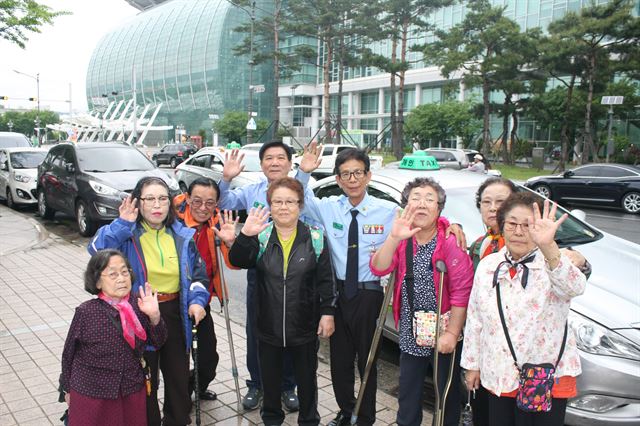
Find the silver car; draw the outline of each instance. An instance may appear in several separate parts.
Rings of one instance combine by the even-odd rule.
[[[0,148],[0,198],[4,198],[7,204],[10,208],[14,208],[20,205],[35,205],[37,202],[37,195],[36,191],[37,181],[37,167],[44,159],[49,150],[42,148],[33,148],[29,147],[21,148],[11,147],[13,148]]]
[[[583,373],[578,378],[578,396],[569,401],[565,423],[569,425],[640,425],[640,246],[601,231],[571,215],[561,227],[557,236],[558,245],[577,247],[587,258],[592,265],[592,271],[585,293],[573,300],[569,320],[581,357]],[[443,215],[463,225],[468,241],[473,241],[485,232],[479,211],[475,206],[475,194],[479,185],[486,179],[485,175],[445,169],[430,171],[401,170],[396,166],[375,170],[369,186],[369,194],[399,203],[402,190],[407,183],[417,177],[431,176],[442,185],[446,192],[447,198]],[[342,193],[334,178],[330,177],[310,185],[319,198]],[[397,341],[397,335],[391,315],[387,318],[385,335]]]

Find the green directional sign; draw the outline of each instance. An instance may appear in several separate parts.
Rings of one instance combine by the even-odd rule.
[[[400,169],[421,170],[439,170],[440,166],[435,158],[422,151],[418,151],[411,154],[405,155],[402,160],[399,167]]]

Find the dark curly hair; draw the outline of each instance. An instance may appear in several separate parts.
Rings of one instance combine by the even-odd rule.
[[[401,197],[401,206],[404,208],[407,204],[409,195],[412,189],[420,187],[431,187],[437,193],[438,197],[438,208],[440,212],[444,209],[445,204],[446,200],[446,193],[439,183],[433,179],[429,177],[419,177],[406,184],[402,192]]]
[[[511,193],[514,193],[518,191],[517,187],[511,180],[500,177],[492,177],[485,180],[479,187],[475,195],[476,207],[480,209],[482,195],[485,189],[495,184],[499,184],[503,185],[507,187],[511,190]]]
[[[528,191],[521,192],[516,192],[511,194],[503,203],[497,212],[497,221],[501,233],[504,233],[504,225],[507,214],[516,207],[520,206],[532,209],[532,204],[537,204],[541,213],[543,210],[543,198],[536,194]]]
[[[131,194],[132,199],[137,199],[138,215],[136,223],[140,223],[143,219],[140,199],[142,191],[146,186],[153,185],[158,185],[165,188],[169,197],[171,197],[168,185],[163,179],[153,176],[148,176],[139,180],[136,185]],[[167,216],[164,221],[163,226],[169,226],[173,224],[176,217],[174,209],[170,202]]]
[[[90,258],[84,276],[84,287],[87,292],[93,295],[99,294],[100,290],[97,285],[101,278],[101,275],[108,265],[112,257],[117,256],[121,257],[124,261],[126,266],[129,271],[132,284],[135,280],[135,277],[128,259],[123,253],[118,250],[112,249],[105,249],[99,251]]]

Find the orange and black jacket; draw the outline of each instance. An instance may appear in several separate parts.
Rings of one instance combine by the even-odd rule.
[[[211,269],[213,273],[209,283],[210,302],[213,295],[217,297],[221,304],[223,303],[222,296],[222,286],[218,269],[218,259],[215,244],[215,236],[213,228],[218,226],[220,214],[219,209],[216,209],[213,215],[203,229],[206,233],[210,254],[213,264]],[[186,201],[186,194],[181,194],[174,198],[173,203],[177,216],[187,227],[196,228],[200,225],[191,215],[190,207]],[[228,268],[237,270],[238,268],[231,265],[228,258],[229,248],[223,243],[221,243],[221,252]],[[228,290],[225,286],[225,293],[228,299]]]

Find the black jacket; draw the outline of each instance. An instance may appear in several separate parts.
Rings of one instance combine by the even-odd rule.
[[[259,246],[258,236],[249,237],[240,233],[229,252],[229,261],[235,266],[247,269],[256,267],[256,293],[253,306],[247,309],[257,309],[257,335],[260,340],[272,345],[281,347],[302,345],[310,342],[317,338],[317,328],[321,315],[334,315],[337,295],[327,242],[324,236],[323,252],[317,258],[312,244],[310,231],[306,224],[299,221],[296,236],[291,250],[286,280],[283,273],[284,266],[283,251],[274,228],[263,255],[258,260]]]

